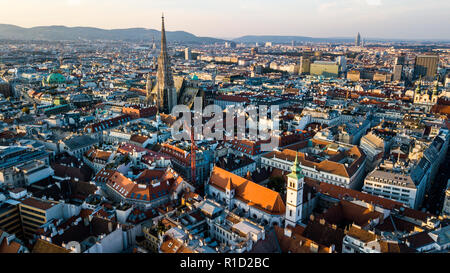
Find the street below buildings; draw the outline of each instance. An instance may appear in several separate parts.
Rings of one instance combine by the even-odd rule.
[[[436,176],[431,185],[429,192],[425,194],[425,196],[423,204],[422,209],[424,208],[429,212],[436,215],[440,215],[443,205],[444,197],[448,179],[450,179],[450,150],[449,148],[445,159],[439,168],[437,172]]]

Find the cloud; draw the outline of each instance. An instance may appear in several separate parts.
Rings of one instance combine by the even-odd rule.
[[[70,6],[80,6],[81,4],[81,0],[67,0],[67,4]]]
[[[366,0],[367,4],[370,6],[380,6],[382,5],[381,0]]]

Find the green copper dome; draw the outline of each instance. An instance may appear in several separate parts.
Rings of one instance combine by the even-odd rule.
[[[46,78],[45,83],[49,85],[55,85],[62,84],[66,83],[66,78],[62,75],[59,73],[52,73]]]

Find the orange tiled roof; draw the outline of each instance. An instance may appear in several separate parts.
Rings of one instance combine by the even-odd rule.
[[[108,161],[112,153],[107,151],[103,151],[98,149],[96,149],[93,147],[85,153],[85,157],[86,157],[91,161],[96,160],[94,159],[99,159],[103,161]]]
[[[0,253],[18,253],[18,250],[19,252],[21,246],[18,242],[12,241],[8,243],[6,238],[4,238],[0,243]],[[1,236],[1,232],[0,234]]]
[[[59,246],[46,241],[41,239],[38,239],[35,244],[33,248],[32,253],[70,253],[71,251],[62,247]]]
[[[353,203],[345,200],[341,200],[341,201],[328,209],[322,216],[327,222],[338,225],[342,223],[351,222],[363,227],[367,226],[372,220],[377,219],[382,219],[383,215],[382,213],[370,209]]]
[[[274,229],[282,252],[285,253],[311,253],[315,252],[320,253],[331,253],[331,248],[324,245],[319,244],[310,239],[303,236],[295,230],[292,231],[292,236],[290,237],[284,235],[284,229],[275,225]],[[317,251],[313,251],[314,248]],[[315,245],[315,247],[312,246]]]
[[[130,141],[136,142],[142,144],[149,139],[148,137],[139,135],[133,135],[130,137]]]
[[[351,225],[346,233],[346,234],[363,242],[367,243],[373,241],[377,239],[377,236],[373,233],[363,229],[354,225]]]
[[[178,175],[175,179],[176,173],[167,170],[162,177],[158,178],[156,182],[160,184],[155,186],[153,183],[139,184],[129,179],[119,172],[116,172],[108,179],[107,184],[112,188],[118,192],[125,198],[146,201],[152,201],[156,199],[160,198],[169,194],[175,184],[177,185],[182,182],[182,178]]]
[[[234,174],[215,166],[212,171],[209,183],[220,190],[225,191],[226,188],[231,179],[235,189],[235,197],[259,209],[272,214],[285,214],[285,205],[279,193]]]
[[[195,253],[193,250],[186,246],[181,242],[173,238],[168,236],[165,241],[161,244],[160,251],[164,253]]]

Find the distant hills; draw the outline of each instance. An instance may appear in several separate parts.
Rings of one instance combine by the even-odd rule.
[[[252,35],[245,36],[233,39],[234,42],[243,43],[264,43],[266,42],[281,43],[285,44],[293,41],[298,42],[315,42],[344,43],[355,43],[355,37],[335,37],[317,38],[302,36],[287,36],[265,35],[259,35],[261,36]],[[390,42],[388,41],[403,42],[419,41],[423,42],[425,41],[434,42],[448,42],[450,39],[398,39],[376,38],[363,38],[367,42]]]
[[[119,29],[107,30],[98,28],[86,27],[45,26],[28,28],[23,28],[18,26],[5,24],[0,24],[0,39],[15,40],[48,40],[52,41],[63,40],[110,40],[117,41],[121,40],[130,41],[151,41],[154,37],[155,41],[159,41],[161,36],[160,31],[152,29],[138,28]],[[166,31],[166,36],[169,42],[200,43],[206,43],[225,42],[225,40],[207,37],[199,37],[187,32],[181,31]]]
[[[0,39],[13,40],[48,40],[52,41],[65,40],[92,40],[133,41],[151,41],[154,37],[155,41],[160,41],[161,34],[159,30],[140,28],[116,29],[109,30],[90,27],[43,26],[37,27],[27,28],[6,24],[0,24]],[[253,35],[248,35],[242,37],[231,39],[235,42],[240,43],[262,43],[269,42],[278,43],[307,42],[354,43],[355,37],[337,37],[317,38],[302,36]],[[175,42],[199,44],[226,43],[226,39],[222,39],[207,37],[200,37],[184,31],[166,31],[166,35],[169,42]],[[411,40],[391,39],[365,38],[365,42],[382,41],[380,42],[391,41],[449,41],[449,39],[433,39],[427,40],[423,39]]]
[[[264,35],[258,36],[253,35],[249,35],[241,37],[232,40],[236,42],[249,43],[263,43],[267,42],[282,43],[291,43],[292,41],[299,42],[354,42],[354,38],[317,38],[301,36],[286,36]]]

